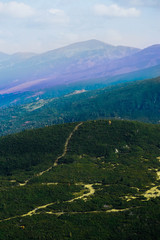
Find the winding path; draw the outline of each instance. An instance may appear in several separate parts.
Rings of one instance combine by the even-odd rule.
[[[20,188],[21,187],[27,185],[30,180],[34,177],[38,177],[43,175],[44,173],[49,172],[52,168],[57,166],[58,164],[59,159],[60,159],[66,155],[68,149],[68,145],[70,140],[75,132],[76,131],[77,131],[79,127],[84,123],[82,122],[77,125],[75,127],[66,140],[64,147],[63,153],[59,156],[57,158],[52,166],[45,170],[41,172],[40,172],[31,178],[27,180],[23,183],[19,183]]]
[[[55,202],[51,202],[53,203],[49,203],[45,205],[38,206],[32,210],[26,213],[21,215],[17,215],[13,217],[8,218],[0,220],[0,222],[3,222],[15,219],[21,217],[21,218],[34,215],[37,214],[35,215],[42,213],[40,212],[36,212],[39,210],[44,209],[57,203]],[[84,185],[84,188],[86,188],[90,191],[87,193],[85,193],[80,196],[74,198],[70,200],[64,201],[62,202],[64,203],[68,203],[66,202],[70,203],[78,199],[81,199],[86,198],[94,194],[95,193],[95,189],[93,188],[93,184],[84,184],[82,183],[77,185]],[[46,212],[44,213],[48,214],[61,215],[65,213],[56,212],[58,213]]]
[[[66,155],[68,148],[68,146],[69,142],[73,135],[75,131],[77,131],[79,127],[84,123],[82,122],[75,126],[75,127],[66,140],[64,147],[63,153],[59,156],[57,158],[52,166],[45,170],[35,175],[37,177],[41,176],[45,173],[51,170],[52,168],[57,166],[58,164],[59,159],[60,159]],[[36,214],[37,210],[44,209],[47,207],[52,205],[56,203],[50,203],[48,204],[37,207],[34,209],[25,214],[16,216],[9,218],[1,220],[0,221],[0,222],[7,221],[20,217],[33,216],[31,215]],[[95,190],[93,189],[92,185],[88,184],[89,185],[84,185],[85,187],[89,189],[89,193],[84,194],[81,196],[68,201],[68,202],[72,202],[77,199],[89,196],[90,195],[94,194]],[[32,178],[29,178],[31,179],[27,179],[24,183],[19,183],[20,188],[21,187],[27,185],[28,183]]]
[[[45,170],[33,176],[33,177],[37,177],[41,176],[45,173],[49,172],[52,168],[57,166],[58,164],[59,159],[60,159],[66,155],[68,148],[69,141],[70,141],[73,135],[83,123],[82,122],[78,124],[77,124],[66,140],[64,147],[63,153],[59,156],[57,158],[52,166]],[[99,213],[114,213],[127,211],[133,208],[127,208],[125,209],[111,209],[104,211],[98,211],[78,212],[62,212],[48,211],[42,212],[45,214],[47,214],[59,216],[65,214],[85,214],[90,213],[94,214]],[[0,220],[0,222],[3,222],[12,220],[18,218],[23,218],[29,216],[37,215],[42,213],[40,210],[45,209],[57,203],[58,202],[52,202],[47,204],[39,206],[28,212],[23,214]],[[93,188],[93,184],[86,184],[80,183],[77,185],[83,185],[85,190],[86,189],[89,191],[86,193],[81,193],[81,195],[66,201],[61,202],[64,203],[71,203],[79,199],[81,199],[85,200],[89,197],[95,194],[95,189]],[[150,189],[144,193],[138,196],[143,196],[148,200],[151,198],[155,197],[160,196],[160,191],[158,190],[159,186],[155,186]],[[130,201],[137,198],[137,196],[125,196],[126,201]],[[33,178],[30,178],[23,183],[19,183],[19,186],[24,186],[28,184],[28,182]],[[160,179],[160,171],[157,169],[155,169],[157,173],[157,181],[159,181]],[[59,183],[41,183],[44,184],[52,185],[56,185]],[[158,159],[160,160],[160,156]]]

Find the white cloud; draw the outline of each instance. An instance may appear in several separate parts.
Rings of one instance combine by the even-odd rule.
[[[59,9],[58,9],[53,8],[49,9],[46,15],[46,19],[45,20],[51,23],[58,23],[65,24],[69,22],[69,18],[63,10]]]
[[[59,27],[61,26],[65,26],[67,25],[69,21],[69,17],[67,15],[63,10],[59,9],[58,9],[50,8],[52,9],[37,10],[36,13],[32,19],[31,17],[27,23],[27,26],[31,27],[29,28],[40,29],[47,29],[51,27],[52,26],[54,26],[54,30]]]
[[[0,2],[0,14],[6,16],[4,15],[9,16],[17,18],[24,18],[29,17],[33,15],[34,15],[34,11],[30,6],[23,3],[19,3],[15,1],[13,1],[11,2],[6,3]]]
[[[55,9],[51,8],[53,9],[49,9],[48,12],[54,15],[59,16],[64,16],[65,14],[63,10],[59,9]]]
[[[98,4],[94,6],[94,10],[96,14],[100,16],[117,17],[136,17],[140,15],[140,11],[135,8],[127,8],[121,7],[116,4],[108,5],[109,6],[102,4]]]

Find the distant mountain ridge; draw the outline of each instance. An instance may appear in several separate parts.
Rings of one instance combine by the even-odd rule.
[[[45,53],[30,57],[19,62],[13,61],[9,64],[4,62],[0,70],[0,77],[1,75],[0,84],[0,94],[22,91],[29,89],[48,87],[63,84],[67,84],[70,82],[80,81],[83,79],[88,79],[95,76],[95,77],[99,74],[99,70],[97,69],[97,73],[92,72],[92,68],[98,68],[99,64],[103,66],[112,60],[130,55],[140,51],[139,49],[119,46],[117,47],[110,45],[104,43],[96,40],[91,40],[89,41],[72,44],[66,47],[50,51]],[[10,56],[13,57],[14,55]]]
[[[96,54],[96,50],[101,50],[105,51],[103,53],[106,58],[110,59],[114,59],[123,57],[128,55],[133,54],[140,50],[141,49],[131,47],[119,46],[114,46],[110,44],[105,43],[94,39],[86,41],[74,43],[65,47],[60,48],[53,50],[47,52],[40,55],[51,55],[52,59],[54,54],[56,55],[58,52],[58,58],[61,53],[63,56],[70,57],[82,52],[87,51],[85,52],[92,51],[90,52],[95,51]]]
[[[142,50],[134,48],[119,46],[116,47],[96,40],[90,40],[83,42],[75,43],[65,47],[49,51],[48,52],[36,55],[31,53],[19,53],[9,56],[4,54],[3,53],[1,59],[7,59],[0,62],[0,94],[2,97],[7,94],[18,93],[25,93],[28,91],[40,92],[48,88],[49,90],[52,88],[58,89],[59,94],[53,94],[53,96],[60,96],[71,93],[72,91],[84,89],[97,89],[114,83],[132,81],[134,80],[147,79],[160,76],[160,44],[151,46]]]
[[[21,60],[25,60],[34,56],[38,55],[38,54],[30,52],[17,52],[13,54],[8,54],[1,52],[0,53],[0,63],[4,63],[3,62],[5,63],[6,61],[18,59]]]
[[[0,55],[0,71],[5,71],[5,69],[10,69],[14,66],[32,57],[37,55],[37,54],[29,52],[19,52],[12,54],[6,54],[1,52]],[[1,84],[1,80],[0,82]]]

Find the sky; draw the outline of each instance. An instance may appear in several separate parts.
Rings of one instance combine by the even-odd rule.
[[[92,39],[96,39],[113,45],[121,45],[142,48],[155,44],[160,44],[160,0],[17,0],[13,1],[9,0],[0,0],[0,51],[11,54],[17,52],[34,52],[39,53],[58,48],[76,42],[84,41]]]

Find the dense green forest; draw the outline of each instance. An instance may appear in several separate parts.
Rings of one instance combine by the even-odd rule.
[[[1,125],[0,128],[0,135],[3,135],[20,131],[26,129],[42,127],[48,125],[71,122],[110,118],[115,119],[126,119],[135,120],[152,123],[159,123],[160,119],[160,78],[159,78],[149,80],[139,81],[127,84],[122,84],[98,90],[89,91],[79,94],[71,94],[64,96],[64,97],[33,101],[34,102],[23,106],[12,107],[1,109],[0,116]]]
[[[80,240],[84,239],[125,240],[136,240],[149,239],[159,240],[160,210],[160,125],[156,125],[131,121],[114,120],[104,120],[81,122],[52,126],[34,130],[26,130],[20,133],[6,136],[0,138],[0,163],[1,167],[0,174],[0,239],[4,240],[13,239],[52,239],[56,240],[67,239]]]

